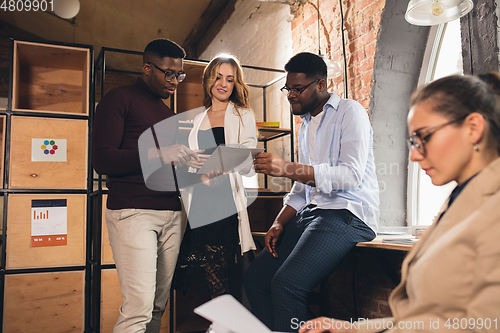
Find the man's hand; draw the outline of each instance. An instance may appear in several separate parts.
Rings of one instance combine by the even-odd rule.
[[[208,155],[200,155],[206,150],[193,150],[193,154],[194,152],[197,156],[197,158],[191,158],[187,163],[188,166],[196,169],[200,169],[209,157]]]
[[[356,333],[357,329],[354,324],[346,321],[337,320],[329,318],[324,317],[321,317],[308,321],[299,328],[299,333]]]
[[[176,144],[174,145],[160,148],[160,157],[164,163],[169,164],[173,163],[177,165],[185,165],[189,160],[193,159],[197,160],[199,155],[187,147],[181,144]],[[158,158],[158,149],[152,148],[151,148],[148,153],[149,160]]]
[[[284,160],[277,154],[265,153],[259,153],[254,160],[254,167],[256,172],[277,177],[286,177],[310,186],[316,186],[314,175],[314,167],[310,165],[288,162]]]
[[[278,177],[286,176],[286,169],[288,162],[282,159],[279,155],[270,153],[263,153],[265,152],[257,154],[254,161],[255,172],[261,173],[273,176]]]
[[[283,226],[275,221],[266,234],[265,237],[265,246],[267,250],[273,257],[278,258],[278,255],[275,249],[276,244],[280,237],[283,232]]]

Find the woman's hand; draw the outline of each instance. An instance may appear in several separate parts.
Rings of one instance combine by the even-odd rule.
[[[277,251],[276,253],[275,248],[276,244],[280,237],[283,232],[283,226],[275,221],[266,234],[265,237],[265,246],[267,250],[273,257],[277,258],[278,256]]]
[[[357,333],[357,329],[355,325],[350,322],[324,317],[320,317],[309,321],[300,326],[299,333]]]
[[[202,153],[206,150],[193,150],[194,155],[191,156],[194,157],[190,159],[187,163],[188,166],[196,169],[200,169],[203,164],[205,163],[209,156],[208,155],[204,155],[200,154]]]
[[[213,171],[208,174],[205,174],[201,175],[201,179],[202,183],[210,187],[215,187],[221,184],[223,180],[220,176],[225,174],[225,172],[217,171]]]

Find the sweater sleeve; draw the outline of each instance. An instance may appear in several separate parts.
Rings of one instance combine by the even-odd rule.
[[[92,136],[92,145],[91,150],[93,166],[96,172],[103,175],[116,176],[120,176],[133,174],[141,172],[141,168],[138,149],[121,149],[125,127],[127,105],[122,93],[119,89],[114,89],[104,96],[97,107],[93,125]]]

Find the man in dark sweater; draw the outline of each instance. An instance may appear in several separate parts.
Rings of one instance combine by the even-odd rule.
[[[150,190],[146,187],[141,168],[138,146],[138,140],[141,134],[157,123],[175,114],[162,100],[173,94],[177,86],[185,77],[183,66],[184,50],[175,43],[164,39],[158,39],[149,43],[145,49],[143,57],[143,72],[135,84],[114,89],[104,96],[97,107],[92,134],[92,163],[97,173],[108,176],[108,193],[106,218],[110,242],[120,282],[123,299],[118,320],[114,328],[114,333],[141,332],[159,332],[161,317],[165,309],[178,254],[181,238],[181,204],[176,192],[163,192]],[[162,157],[178,164],[185,164],[193,152],[184,146],[175,144],[175,130],[165,135],[171,135],[172,145],[162,148]]]

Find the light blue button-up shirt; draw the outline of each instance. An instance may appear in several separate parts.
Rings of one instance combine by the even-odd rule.
[[[372,130],[366,110],[358,102],[347,99],[342,99],[332,92],[329,99],[323,108],[324,115],[317,130],[314,144],[315,156],[315,162],[311,162],[308,138],[308,125],[311,117],[309,113],[301,117],[303,121],[299,130],[299,163],[313,166],[316,189],[315,199],[317,203],[317,208],[326,209],[347,209],[363,221],[376,232],[378,228],[379,214],[379,189],[374,165]],[[284,203],[299,212],[311,202],[311,186],[296,181],[288,195],[284,198]]]

